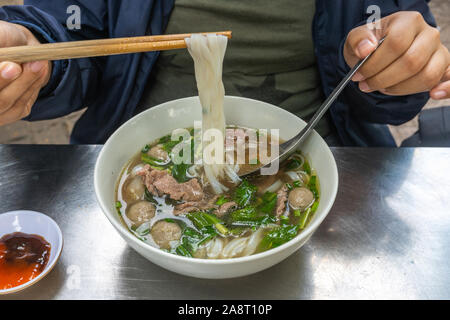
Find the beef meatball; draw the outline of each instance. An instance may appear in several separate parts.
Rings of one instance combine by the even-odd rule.
[[[140,226],[143,223],[148,221],[154,217],[155,216],[155,212],[156,210],[155,205],[147,201],[140,201],[136,203],[127,208],[127,212],[126,213],[127,217],[131,220],[136,227]]]
[[[155,159],[162,161],[167,161],[169,157],[168,153],[164,150],[162,145],[160,144],[157,145],[152,147],[147,153],[147,155]]]
[[[151,230],[151,235],[158,246],[163,249],[171,249],[170,242],[173,241],[180,240],[181,236],[181,229],[178,224],[161,220],[154,224]]]
[[[294,209],[298,209],[302,211],[309,207],[313,202],[314,200],[314,196],[312,192],[308,189],[304,187],[298,187],[293,189],[292,189],[289,194],[288,198],[290,206]]]
[[[128,203],[129,203],[142,199],[143,195],[144,195],[145,189],[144,184],[141,177],[137,176],[136,175],[135,177],[128,179],[125,183],[122,196],[124,200]]]

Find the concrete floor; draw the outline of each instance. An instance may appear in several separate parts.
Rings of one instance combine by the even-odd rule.
[[[65,144],[69,142],[69,136],[75,122],[81,115],[83,111],[80,111],[58,119],[35,122],[29,122],[21,121],[0,127],[0,143],[31,144]],[[430,2],[432,10],[435,15],[441,29],[441,37],[444,43],[450,48],[450,1],[446,0],[434,0]],[[406,138],[412,135],[417,130],[418,124],[417,116],[416,118],[400,126],[391,126],[390,128],[398,144]],[[450,99],[443,101],[436,101],[430,100],[426,107],[427,108],[442,106],[450,106]],[[22,4],[22,0],[0,0],[0,6],[14,4]]]

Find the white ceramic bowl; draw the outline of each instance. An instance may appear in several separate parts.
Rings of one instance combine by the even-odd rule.
[[[44,270],[35,278],[19,286],[4,290],[0,290],[0,294],[8,294],[22,290],[36,283],[46,276],[54,267],[60,256],[63,246],[63,237],[60,228],[53,219],[39,212],[23,210],[18,210],[0,214],[0,238],[7,234],[18,232],[42,236],[51,246],[50,256],[47,264]]]
[[[115,189],[117,181],[122,169],[132,156],[138,152],[144,145],[172,132],[176,128],[192,127],[194,120],[201,120],[201,112],[198,96],[171,101],[154,107],[134,117],[120,127],[109,139],[104,146],[97,160],[94,176],[95,191],[99,204],[107,218],[130,246],[147,259],[164,268],[185,275],[201,278],[230,278],[252,274],[272,266],[286,258],[302,246],[311,236],[329,212],[334,202],[338,185],[338,175],[335,160],[330,150],[322,138],[315,131],[301,149],[310,159],[313,167],[317,170],[321,187],[321,198],[319,206],[311,222],[296,238],[281,246],[264,252],[246,257],[222,260],[214,260],[187,258],[164,252],[143,242],[130,233],[120,220],[115,207]],[[256,128],[280,129],[280,138],[284,140],[292,138],[306,123],[294,115],[280,108],[264,102],[244,98],[227,96],[224,106],[227,124]]]

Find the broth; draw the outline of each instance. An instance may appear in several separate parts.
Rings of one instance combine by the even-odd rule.
[[[318,207],[320,197],[318,177],[305,157],[298,152],[281,164],[278,173],[272,176],[251,176],[237,184],[225,179],[221,183],[228,189],[218,196],[204,178],[201,165],[175,165],[169,156],[177,143],[165,136],[145,146],[140,152],[133,156],[123,170],[118,182],[116,192],[116,207],[123,223],[136,237],[148,244],[175,254],[189,257],[211,259],[222,259],[246,256],[271,249],[290,241],[308,225]],[[261,165],[257,160],[255,164],[247,164],[239,166],[239,174]],[[193,130],[191,129],[191,139],[193,139]]]

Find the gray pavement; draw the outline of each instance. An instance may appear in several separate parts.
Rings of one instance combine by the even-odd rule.
[[[65,144],[69,142],[69,136],[74,124],[84,111],[80,111],[58,119],[33,122],[29,122],[21,121],[0,127],[0,144],[4,143],[25,144]],[[433,0],[431,3],[432,10],[436,17],[441,29],[441,36],[444,43],[450,48],[450,1],[446,0]],[[390,126],[391,130],[398,144],[417,130],[417,117],[411,121],[400,126]],[[425,108],[429,108],[446,105],[450,106],[450,100],[440,101],[430,101]],[[21,4],[23,0],[0,0],[0,6],[14,4]]]

